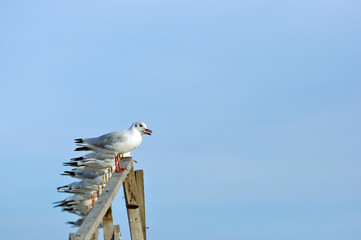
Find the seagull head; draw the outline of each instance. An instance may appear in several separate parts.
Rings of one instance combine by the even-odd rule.
[[[139,122],[136,122],[132,124],[132,128],[134,128],[138,130],[142,135],[144,134],[151,135],[152,131],[149,129],[147,127],[145,123],[141,121],[137,121]]]

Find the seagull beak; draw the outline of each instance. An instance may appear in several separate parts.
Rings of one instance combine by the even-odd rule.
[[[144,129],[144,134],[151,135],[152,131],[149,129]]]

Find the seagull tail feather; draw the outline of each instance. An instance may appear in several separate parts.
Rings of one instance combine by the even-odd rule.
[[[78,147],[73,151],[92,151],[94,150],[88,147]]]
[[[60,175],[70,176],[74,177],[75,175],[75,173],[71,171],[63,171],[65,172]]]
[[[71,190],[71,188],[67,185],[63,186],[57,188],[58,192],[65,192]]]
[[[77,162],[65,162],[64,161],[63,166],[70,166],[77,167],[78,166]]]

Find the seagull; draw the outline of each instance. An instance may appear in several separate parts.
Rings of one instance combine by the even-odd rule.
[[[62,173],[61,175],[69,176],[80,179],[93,179],[99,176],[101,176],[101,173],[93,172],[91,171],[77,170],[75,171],[64,171],[63,175]]]
[[[110,165],[111,164],[101,166],[97,165],[98,166],[92,166],[82,165],[72,169],[72,171],[91,171],[96,173],[103,174],[107,173],[109,170],[110,167],[111,169],[114,165],[114,160],[112,160],[112,164]]]
[[[89,212],[90,210],[93,206],[89,205],[84,205],[76,204],[78,205],[74,205],[63,207],[62,206],[62,211],[72,213],[81,216],[83,218],[85,218]],[[102,224],[99,225],[102,226]]]
[[[122,159],[124,157],[123,153],[127,153],[137,148],[141,143],[143,134],[151,135],[152,131],[148,129],[145,123],[141,121],[139,121],[132,124],[128,130],[123,130],[106,134],[98,137],[92,138],[81,138],[75,139],[75,143],[80,147],[76,147],[75,151],[110,151],[116,154],[115,161],[119,169],[115,171],[119,172],[127,169],[125,168],[121,168],[119,162],[120,154]]]
[[[63,186],[57,188],[58,192],[78,193],[79,192],[88,192],[97,191],[98,187],[99,184],[102,183],[102,176],[99,176],[93,179],[90,179],[74,182],[67,185]]]
[[[84,222],[85,218],[86,217],[82,217],[76,221],[71,221],[65,222],[72,225],[74,226],[72,227],[78,227]]]
[[[75,205],[80,205],[86,206],[91,204],[93,199],[87,198],[82,195],[75,194],[75,195],[69,197],[61,201],[55,202],[52,204],[58,204],[53,207],[61,207],[65,208],[74,206]]]
[[[81,215],[81,218],[76,221],[71,221],[65,222],[72,225],[72,227],[78,227],[84,222],[85,218],[86,215]],[[102,228],[103,226],[102,221],[99,225],[99,228]],[[63,211],[67,211],[71,212],[71,211],[68,210],[73,210],[74,209],[67,209],[67,210],[63,210]],[[77,213],[75,212],[73,212],[73,213]]]
[[[89,153],[84,155],[80,157],[70,159],[73,161],[78,161],[90,159],[95,159],[102,160],[112,158],[114,158],[116,154],[112,151],[108,150],[104,150],[100,149],[98,151]]]
[[[83,195],[84,197],[93,198],[96,196],[99,197],[100,192],[99,191],[103,185],[104,181],[104,176],[99,176],[93,179],[84,180],[76,182],[63,186],[57,188],[58,192],[74,193],[79,195]]]
[[[92,206],[94,206],[96,200],[95,197],[90,198],[92,199],[86,197],[83,195],[79,194],[75,194],[75,195],[69,197],[64,200],[52,203],[54,204],[58,204],[53,207],[63,207],[63,209],[70,208],[78,208],[82,206],[86,206],[86,214],[88,214],[90,208],[90,204]]]
[[[80,166],[83,166],[97,168],[110,167],[114,165],[114,159],[106,159],[102,160],[94,159],[88,159],[84,160],[72,161],[63,163],[63,166],[82,167]],[[74,169],[77,170],[79,169]]]
[[[63,207],[62,211],[64,211],[79,215],[80,216],[85,217],[88,213],[90,208],[89,206],[73,205],[74,206],[64,207]]]

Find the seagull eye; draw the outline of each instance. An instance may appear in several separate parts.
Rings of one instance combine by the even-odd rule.
[[[137,127],[137,124],[135,124],[135,127]]]
[[[139,126],[142,127],[143,127],[141,123]]]

